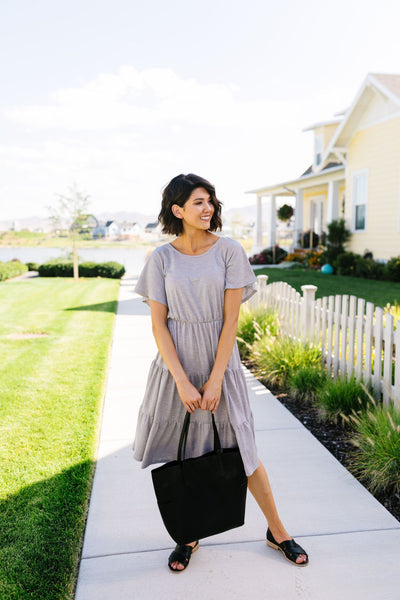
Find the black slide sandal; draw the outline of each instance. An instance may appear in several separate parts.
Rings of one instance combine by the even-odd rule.
[[[308,555],[301,546],[296,543],[294,539],[288,540],[278,544],[274,538],[270,530],[268,529],[266,538],[267,545],[275,549],[280,550],[288,561],[296,566],[307,566],[309,563]],[[302,554],[306,556],[306,561],[297,564],[296,560],[298,556]]]
[[[188,565],[190,561],[191,555],[198,549],[199,545],[199,541],[197,541],[194,547],[187,545],[176,545],[175,549],[170,555],[168,561],[168,566],[171,571],[175,573],[179,573],[185,570]],[[183,569],[175,569],[170,565],[174,562],[180,562],[184,567]]]

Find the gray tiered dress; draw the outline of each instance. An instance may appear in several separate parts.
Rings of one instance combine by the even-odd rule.
[[[242,302],[248,300],[255,292],[255,277],[243,248],[235,240],[221,237],[202,255],[185,255],[168,243],[157,248],[150,255],[139,278],[135,291],[144,297],[144,301],[154,300],[168,306],[168,327],[184,370],[192,384],[199,390],[207,380],[213,367],[223,321],[224,301],[224,290],[243,288]],[[144,398],[139,413],[134,448],[134,458],[142,462],[142,469],[151,464],[165,462],[176,459],[179,438],[186,410],[179,397],[175,383],[159,352],[151,364]],[[215,418],[223,447],[239,447],[247,476],[251,475],[259,465],[254,436],[253,416],[250,408],[245,380],[236,342],[223,379],[221,400]],[[211,420],[209,411],[196,410],[192,415],[185,457],[199,456],[213,449],[213,440]]]

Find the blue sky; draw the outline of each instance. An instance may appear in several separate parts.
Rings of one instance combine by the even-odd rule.
[[[163,185],[179,172],[195,172],[213,181],[227,209],[254,201],[244,191],[297,176],[311,163],[312,134],[301,129],[348,107],[368,72],[400,73],[400,5],[397,0],[338,0],[332,5],[318,1],[226,0],[147,0],[79,0],[2,0],[0,7],[1,94],[0,103],[0,220],[47,214],[45,207],[54,203],[57,194],[65,194],[74,182],[91,197],[93,211],[130,210],[156,214]]]

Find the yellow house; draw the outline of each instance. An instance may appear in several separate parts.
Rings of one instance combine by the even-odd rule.
[[[262,199],[270,196],[269,211],[269,245],[276,244],[276,196],[295,196],[295,247],[303,232],[310,230],[319,234],[327,230],[327,225],[333,220],[343,217],[352,234],[347,250],[361,254],[372,252],[374,258],[384,260],[400,254],[400,75],[378,74],[368,74],[349,109],[332,120],[314,124],[304,130],[314,130],[314,153],[313,164],[299,178],[251,191],[257,195],[258,214],[255,245],[258,250],[262,243],[261,216]]]

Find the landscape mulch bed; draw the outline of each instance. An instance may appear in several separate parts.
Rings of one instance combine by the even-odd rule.
[[[352,473],[352,464],[351,457],[355,450],[355,447],[351,441],[351,432],[339,425],[332,422],[321,421],[315,408],[310,404],[306,404],[296,401],[287,394],[278,390],[270,389],[277,399],[335,456],[335,458],[346,468]],[[375,498],[400,522],[400,497],[394,494],[390,495],[379,493],[374,493]],[[358,478],[365,487],[367,487],[363,481]],[[246,366],[251,370],[251,364]]]

